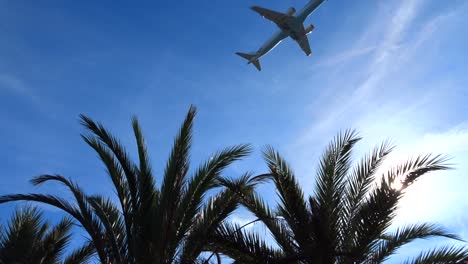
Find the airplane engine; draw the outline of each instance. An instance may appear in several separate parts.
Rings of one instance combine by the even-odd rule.
[[[312,25],[310,25],[306,28],[305,29],[305,34],[307,34],[311,33],[314,29],[314,25],[310,24]]]
[[[288,17],[289,16],[293,15],[296,11],[297,10],[293,7],[290,7],[287,12]]]

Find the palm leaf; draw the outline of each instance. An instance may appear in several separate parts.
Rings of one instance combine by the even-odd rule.
[[[375,175],[377,171],[387,155],[390,154],[394,147],[390,145],[388,140],[372,150],[371,154],[365,156],[354,169],[351,175],[347,179],[347,185],[345,191],[343,200],[344,202],[344,207],[342,219],[343,233],[342,250],[348,250],[352,242],[354,231],[354,226],[350,224],[355,216],[359,207],[364,200],[365,196],[368,192],[371,185],[375,180]]]
[[[70,218],[65,217],[46,234],[42,239],[41,248],[38,253],[36,257],[38,259],[42,259],[44,263],[56,263],[61,257],[66,247],[69,244],[71,237],[70,231],[72,227],[73,223]],[[42,258],[39,256],[42,255]]]
[[[393,233],[384,235],[383,239],[378,245],[371,258],[373,262],[379,263],[385,261],[391,255],[400,247],[411,242],[416,239],[426,239],[432,237],[444,237],[457,240],[461,239],[456,235],[448,232],[441,227],[433,224],[424,223],[420,224],[411,225],[399,228]]]
[[[293,254],[297,253],[297,247],[293,239],[293,235],[287,225],[277,217],[269,207],[257,193],[253,192],[249,192],[242,195],[241,203],[257,217],[266,226],[276,242],[280,246],[282,250],[288,254]]]
[[[404,189],[415,182],[419,177],[429,172],[442,170],[446,170],[451,169],[450,164],[446,164],[449,159],[446,156],[426,154],[427,155],[420,155],[415,158],[408,159],[407,161],[391,169],[386,173],[385,178],[389,183],[393,183],[393,181],[400,179],[402,186],[401,188]]]
[[[294,235],[296,242],[303,245],[310,243],[310,237],[308,236],[310,227],[309,223],[310,217],[302,190],[296,180],[292,170],[284,159],[271,146],[264,149],[264,158],[266,161],[281,202],[278,206],[280,216],[284,217]]]
[[[154,223],[149,223],[147,219],[151,219],[151,208],[155,206],[156,203],[159,199],[159,191],[156,186],[154,180],[152,173],[148,154],[144,138],[137,118],[133,117],[132,121],[133,129],[135,137],[137,144],[139,159],[139,165],[137,178],[138,186],[138,208],[136,220],[141,222],[136,224],[143,226],[148,225]]]
[[[192,178],[188,181],[187,186],[183,192],[181,202],[178,209],[176,223],[178,226],[177,233],[178,239],[179,241],[186,232],[188,227],[193,223],[193,219],[199,210],[203,201],[205,195],[209,189],[213,188],[216,184],[219,176],[224,169],[235,161],[244,157],[250,153],[250,147],[247,145],[240,145],[229,148],[227,148],[215,154],[197,170]]]
[[[107,243],[109,243],[112,250],[108,250],[108,254],[113,261],[117,263],[131,263],[131,261],[127,259],[127,252],[131,252],[128,248],[129,244],[127,240],[127,234],[125,231],[125,226],[124,221],[121,216],[121,212],[115,207],[112,201],[101,196],[94,196],[88,198],[89,202],[93,209],[96,215],[100,220],[103,225],[105,234],[106,234]]]
[[[347,130],[335,137],[326,150],[321,160],[316,181],[316,189],[314,199],[316,205],[315,223],[319,225],[314,228],[321,242],[316,250],[323,253],[320,261],[328,262],[332,261],[333,257],[342,239],[342,222],[340,221],[345,213],[343,201],[342,201],[345,191],[345,183],[346,177],[351,166],[351,156],[353,147],[361,138],[357,136],[356,132],[352,130]]]
[[[203,246],[207,243],[206,239],[211,233],[215,232],[216,228],[237,208],[239,203],[238,202],[239,198],[235,193],[229,190],[224,190],[215,196],[209,199],[207,203],[197,216],[196,220],[193,224],[189,234],[188,235],[186,243],[184,243],[181,253],[180,262],[183,263],[189,263],[195,260],[198,255],[202,252]]]
[[[104,250],[106,242],[102,239],[101,228],[101,224],[98,220],[93,213],[91,206],[88,201],[87,197],[79,186],[68,180],[64,177],[59,175],[42,175],[32,179],[31,182],[35,185],[40,185],[46,182],[51,181],[56,181],[61,183],[65,185],[70,191],[73,195],[78,206],[76,210],[79,215],[78,219],[74,214],[70,214],[79,221],[92,238],[94,242],[99,255],[104,257]]]
[[[100,223],[96,222],[96,220],[92,218],[87,218],[81,213],[80,209],[71,204],[66,200],[52,195],[36,194],[15,194],[13,195],[5,195],[0,197],[0,204],[3,203],[17,201],[29,201],[42,203],[47,204],[62,210],[70,215],[79,222],[91,237],[93,241],[100,259],[104,263],[106,263],[105,244],[102,238],[100,231]]]
[[[133,243],[134,239],[132,235],[132,224],[134,221],[134,200],[131,195],[129,190],[129,186],[127,180],[124,175],[123,169],[117,160],[115,160],[113,154],[97,139],[93,137],[87,136],[82,136],[83,140],[96,151],[104,164],[111,179],[115,190],[118,197],[124,218],[125,225],[127,237],[129,244],[128,250],[130,255],[133,255]]]
[[[122,189],[117,191],[124,212],[127,231],[128,250],[130,255],[139,255],[134,251],[138,250],[135,240],[138,238],[133,237],[134,230],[129,230],[135,226],[130,225],[135,221],[133,213],[140,211],[138,209],[138,168],[131,160],[128,154],[117,138],[112,135],[102,124],[94,122],[92,119],[84,115],[80,115],[82,125],[90,131],[95,138],[94,141],[92,136],[82,136],[88,144],[93,143],[92,147],[96,150],[106,165],[113,182],[117,189]],[[95,143],[96,139],[105,144],[106,147],[112,152],[113,156],[106,152],[104,147]],[[125,181],[122,180],[121,172],[122,170],[125,177]],[[103,159],[103,154],[106,155]]]
[[[86,264],[92,257],[95,252],[95,249],[94,244],[91,240],[86,243],[81,247],[77,249],[76,249],[64,259],[63,264]]]
[[[171,236],[176,233],[178,227],[173,225],[176,215],[176,209],[181,199],[181,194],[185,178],[189,168],[189,155],[192,139],[192,130],[193,122],[196,112],[196,108],[191,106],[176,138],[169,158],[166,165],[163,182],[161,188],[160,204],[158,204],[156,214],[157,217],[155,225],[162,227],[160,231],[153,235],[160,238],[156,240],[158,251],[161,252],[165,252],[165,245],[169,245],[172,240]],[[163,259],[159,261],[164,261],[165,256],[159,256]]]
[[[271,248],[256,234],[242,230],[242,227],[237,224],[223,223],[217,230],[215,234],[210,237],[211,244],[206,248],[215,252],[219,250],[236,261],[236,263],[279,263],[279,260],[284,257],[281,251]]]
[[[418,264],[451,263],[468,263],[468,249],[463,247],[445,246],[443,247],[423,252],[420,255],[413,259],[405,262],[407,264]]]
[[[21,208],[17,208],[8,223],[8,229],[1,230],[0,237],[0,263],[62,263],[62,258],[71,239],[71,228],[73,224],[72,220],[67,217],[63,218],[60,222],[52,227],[47,220],[43,220],[43,212],[36,207],[28,205]],[[88,245],[89,250],[89,254],[68,255],[63,262],[69,264],[81,263],[85,263],[89,257],[94,253],[94,244]],[[74,258],[74,262],[65,262],[69,258]]]
[[[411,159],[396,167],[391,169],[382,176],[380,185],[374,189],[366,200],[360,207],[356,215],[351,221],[351,225],[356,234],[355,245],[352,251],[354,255],[358,255],[364,258],[377,243],[379,237],[390,225],[392,220],[395,216],[398,202],[403,196],[406,188],[421,176],[426,173],[433,171],[450,169],[445,163],[446,159],[439,155],[435,156],[427,155],[419,156],[415,159]],[[395,189],[393,186],[394,181],[402,177],[403,184],[401,189]]]

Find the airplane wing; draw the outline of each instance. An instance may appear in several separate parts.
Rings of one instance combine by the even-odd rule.
[[[325,0],[311,0],[305,7],[296,14],[298,21],[304,22],[306,18],[320,6]]]
[[[256,6],[251,7],[252,10],[258,13],[263,17],[273,22],[279,26],[280,28],[289,20],[294,18],[286,14],[275,11],[260,7]]]
[[[311,53],[311,49],[309,43],[308,38],[306,34],[304,34],[304,35],[297,39],[296,41],[308,57]]]

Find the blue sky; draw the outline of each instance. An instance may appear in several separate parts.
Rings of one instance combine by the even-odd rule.
[[[468,240],[468,202],[466,188],[468,181],[468,101],[466,48],[468,44],[468,4],[464,0],[441,1],[422,0],[374,1],[327,1],[305,22],[315,24],[315,30],[309,37],[313,54],[307,58],[295,43],[288,38],[261,60],[263,68],[261,73],[233,53],[253,51],[276,31],[276,27],[247,8],[254,4],[281,11],[293,6],[299,9],[306,0],[268,1],[143,1],[131,4],[127,1],[38,1],[0,0],[0,118],[2,122],[0,164],[2,171],[0,193],[39,191],[63,193],[56,185],[34,188],[27,183],[31,177],[44,173],[59,173],[72,178],[92,192],[108,191],[110,184],[96,155],[81,141],[79,134],[83,131],[78,122],[78,114],[83,113],[104,123],[134,152],[134,144],[130,128],[130,116],[137,115],[141,122],[149,145],[155,173],[161,173],[175,134],[190,104],[195,104],[199,111],[196,122],[193,165],[209,157],[210,153],[224,146],[240,143],[252,143],[256,152],[226,172],[235,176],[246,170],[266,171],[260,156],[260,148],[268,143],[280,150],[292,165],[306,193],[312,193],[317,161],[327,143],[339,130],[355,127],[364,138],[358,148],[356,158],[384,139],[391,139],[399,146],[388,162],[392,163],[414,154],[431,152],[449,154],[457,170],[427,175],[413,188],[402,204],[397,223],[424,221],[439,222]],[[401,250],[402,255],[427,247],[427,241]],[[12,206],[0,206],[1,219],[10,212]],[[249,216],[241,212],[232,218],[245,222]],[[272,189],[262,187],[273,202],[275,198]],[[47,209],[54,218],[60,214],[56,211]]]

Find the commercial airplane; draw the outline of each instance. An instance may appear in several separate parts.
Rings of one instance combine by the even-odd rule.
[[[315,27],[311,24],[305,29],[303,24],[306,18],[326,0],[310,0],[302,10],[294,16],[296,10],[292,7],[288,9],[287,13],[282,13],[255,6],[251,7],[251,9],[260,14],[260,15],[273,22],[281,29],[271,37],[256,53],[252,54],[237,52],[236,54],[248,60],[248,64],[252,63],[260,72],[261,68],[259,58],[267,53],[271,50],[283,40],[289,36],[299,44],[300,47],[308,57],[311,53],[311,51],[307,35],[313,31]]]

